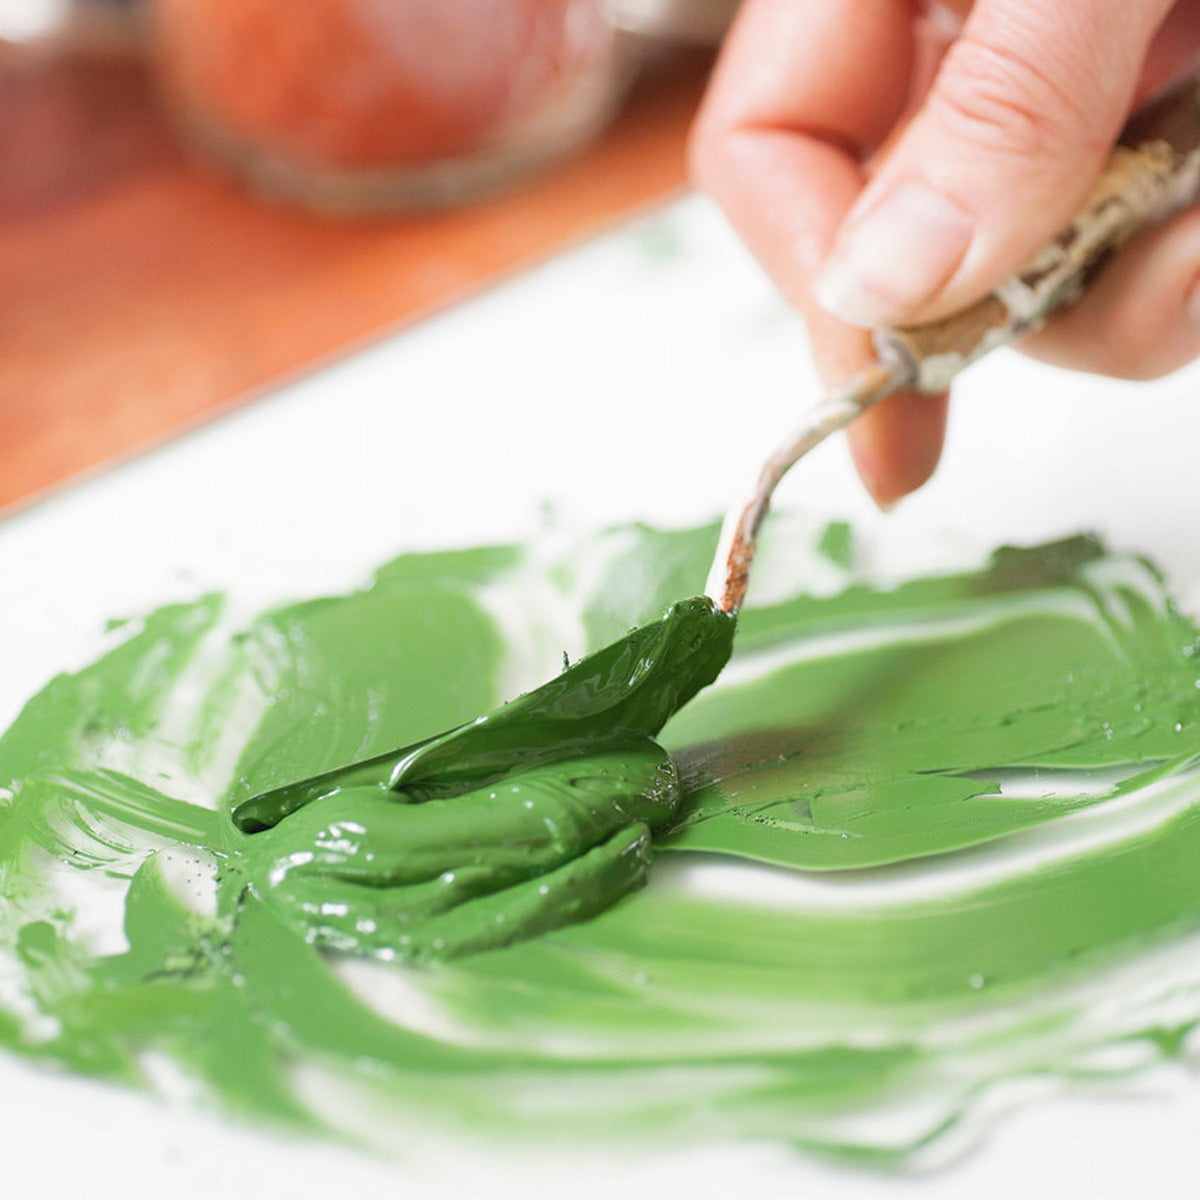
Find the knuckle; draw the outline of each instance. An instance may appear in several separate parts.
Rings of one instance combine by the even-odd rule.
[[[1094,139],[1085,101],[1089,91],[1084,81],[1072,81],[1070,69],[1052,69],[1000,39],[962,38],[949,51],[932,98],[941,119],[952,133],[990,152],[1013,158],[1053,156]]]

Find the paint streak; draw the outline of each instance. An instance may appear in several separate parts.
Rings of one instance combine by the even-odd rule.
[[[497,706],[522,670],[545,674],[534,618],[523,632],[497,614],[533,606],[525,555],[505,548],[400,558],[363,591],[291,606],[234,629],[216,597],[165,609],[115,632],[117,644],[85,670],[49,682],[0,742],[0,1038],[12,1052],[146,1087],[145,1051],[167,1053],[227,1110],[361,1136],[357,1114],[368,1109],[396,1130],[415,1118],[507,1135],[763,1136],[871,1159],[905,1158],[969,1115],[998,1082],[1110,1080],[1184,1051],[1200,1017],[1200,696],[1196,629],[1172,608],[1153,569],[1083,539],[999,554],[982,570],[745,609],[730,667],[664,727],[613,720],[604,746],[571,744],[581,761],[565,795],[561,761],[488,760],[506,742],[472,732],[480,768],[454,777],[464,747],[437,737]],[[712,531],[614,533],[538,575],[558,581],[563,622],[600,648],[622,632],[618,611],[643,622],[702,576]],[[840,529],[824,539],[825,567],[852,576],[853,541]],[[453,961],[383,962],[408,934],[411,958],[484,950]],[[375,759],[372,777],[327,777],[346,763]],[[612,580],[636,581],[636,596],[614,607]],[[494,825],[489,794],[519,788]],[[572,823],[556,840],[526,813]],[[652,841],[650,886],[632,894]],[[291,782],[327,776],[302,796]],[[608,572],[582,569],[608,555]]]

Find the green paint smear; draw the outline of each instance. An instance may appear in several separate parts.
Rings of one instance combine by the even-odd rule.
[[[224,1109],[287,1125],[363,1135],[365,1111],[394,1130],[440,1124],[478,1136],[766,1137],[874,1161],[903,1161],[967,1117],[992,1086],[1016,1077],[1088,1083],[1182,1054],[1200,1015],[1200,713],[1196,629],[1173,609],[1153,568],[1081,538],[1040,548],[1001,550],[980,570],[745,609],[730,667],[659,731],[664,717],[719,670],[733,629],[702,608],[678,609],[644,637],[708,630],[708,657],[634,656],[672,666],[640,691],[604,648],[636,621],[645,624],[703,575],[713,531],[617,530],[531,576],[528,553],[511,547],[405,557],[382,569],[367,590],[288,606],[239,629],[213,596],[114,627],[108,652],[84,670],[51,680],[0,740],[0,886],[9,902],[0,922],[0,1046],[81,1072],[147,1088],[146,1051],[169,1055]],[[519,632],[496,613],[532,607],[548,577],[595,658],[503,708],[557,653],[534,614]],[[607,664],[630,708],[581,710],[585,681]],[[89,932],[92,898],[124,914],[124,943],[97,947]],[[852,578],[853,540],[840,525],[808,552]]]

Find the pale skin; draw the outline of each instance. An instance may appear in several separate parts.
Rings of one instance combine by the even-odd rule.
[[[945,0],[743,0],[692,136],[692,169],[807,325],[817,365],[827,385],[841,382],[868,359],[870,326],[908,324],[947,314],[985,295],[1067,222],[1085,198],[1130,111],[1146,96],[1200,62],[1200,0]],[[1135,240],[1075,307],[1021,346],[1029,354],[1067,367],[1142,380],[1168,373],[1200,355],[1200,209],[1191,209]],[[875,501],[886,509],[929,479],[941,455],[949,398],[898,393],[859,419],[848,432],[854,464]]]

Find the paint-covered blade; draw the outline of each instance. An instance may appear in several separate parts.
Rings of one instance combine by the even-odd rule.
[[[263,793],[236,805],[231,815],[240,832],[252,833],[266,829],[303,806],[343,787],[372,785],[398,792],[398,799],[416,801],[463,792],[504,774],[588,753],[631,734],[654,737],[670,717],[719,674],[731,655],[736,619],[707,597],[694,597],[674,604],[660,620],[633,629],[628,635],[577,662],[548,683],[467,724],[418,743]]]

